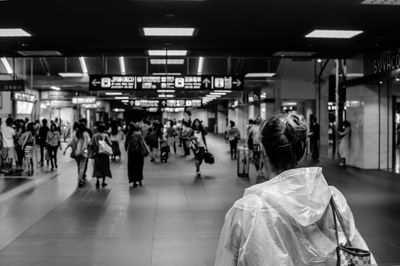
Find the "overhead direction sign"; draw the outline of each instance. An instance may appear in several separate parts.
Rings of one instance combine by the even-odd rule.
[[[243,90],[243,77],[239,76],[222,75],[182,76],[177,76],[155,75],[150,76],[128,75],[90,75],[89,82],[89,90],[147,90],[170,89],[195,90]]]
[[[0,80],[0,91],[24,91],[25,87],[25,85],[24,80]]]

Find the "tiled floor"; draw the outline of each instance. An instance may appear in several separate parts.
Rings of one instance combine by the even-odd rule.
[[[125,157],[122,162],[113,164],[112,169],[114,178],[106,189],[96,190],[92,181],[90,185],[82,189],[76,189],[75,165],[67,156],[60,166],[58,177],[25,192],[18,196],[0,203],[0,265],[41,265],[139,265],[209,266],[213,265],[218,238],[225,213],[232,204],[254,180],[236,178],[236,164],[228,158],[227,145],[218,138],[209,136],[209,141],[217,163],[203,169],[204,179],[194,179],[194,161],[178,156],[173,156],[167,164],[146,162],[144,188],[129,189],[127,183]],[[340,168],[328,161],[323,161],[324,172],[329,182],[339,188],[346,196],[353,210],[359,229],[364,236],[379,262],[389,265],[400,262],[400,177],[379,171],[363,171]]]

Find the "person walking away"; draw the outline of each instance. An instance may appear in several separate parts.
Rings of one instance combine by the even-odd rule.
[[[26,130],[25,124],[24,124],[23,120],[19,120],[16,124],[16,135],[15,140],[16,138],[15,148],[17,156],[16,166],[18,171],[22,171],[23,170],[22,168],[24,156],[24,153],[22,145],[23,143],[23,139],[22,137],[24,133]]]
[[[60,147],[61,150],[61,137],[60,133],[57,128],[56,124],[52,124],[48,133],[46,141],[48,151],[51,163],[51,171],[55,170],[54,169],[54,168],[58,168],[57,159],[57,152]]]
[[[71,157],[74,158],[77,164],[78,180],[78,186],[85,186],[86,181],[84,173],[86,164],[88,159],[88,145],[90,141],[90,137],[86,130],[84,124],[79,124],[76,130],[76,132],[72,137],[70,141],[67,145],[65,149],[63,154],[65,155],[68,148],[71,147],[72,151],[71,152]]]
[[[110,139],[112,143],[112,147],[113,153],[112,157],[111,157],[113,161],[116,161],[118,156],[119,160],[121,159],[120,143],[121,139],[121,132],[116,123],[113,123],[111,127],[111,130]]]
[[[349,121],[345,120],[343,123],[342,129],[338,132],[340,139],[339,150],[340,162],[339,166],[344,166],[348,163],[350,148],[351,127],[351,125]]]
[[[89,135],[90,139],[94,138],[93,137],[93,132],[89,127],[88,129],[87,123],[87,119],[85,118],[83,118],[79,120],[79,123],[84,125],[85,132],[86,131]],[[84,180],[86,180],[86,174],[88,165],[88,161],[90,160],[87,159],[85,164],[84,171]]]
[[[240,139],[240,132],[236,126],[234,121],[230,121],[230,127],[228,131],[228,139],[230,146],[231,159],[236,159],[237,157],[237,148],[238,142]]]
[[[96,154],[94,158],[93,177],[97,178],[96,185],[97,188],[100,187],[100,179],[102,179],[102,187],[107,186],[106,177],[112,178],[110,167],[110,155],[105,153],[101,153],[99,148],[101,140],[107,145],[112,146],[111,140],[110,140],[109,136],[105,133],[106,129],[105,125],[102,123],[100,123],[97,128],[97,133],[93,137],[93,142],[97,148]]]
[[[2,128],[3,142],[3,149],[2,153],[4,162],[5,162],[5,166],[3,170],[3,172],[7,174],[11,172],[12,170],[13,160],[15,156],[15,148],[14,137],[16,136],[16,132],[14,128],[12,127],[13,123],[13,119],[9,117],[6,121],[6,127]]]
[[[125,149],[128,154],[128,173],[129,183],[131,187],[142,186],[143,176],[144,157],[146,156],[144,148],[146,148],[144,142],[141,132],[140,128],[132,123],[129,126],[129,131],[125,141]]]
[[[156,154],[159,144],[159,138],[160,138],[162,133],[161,132],[159,125],[155,122],[150,130],[146,138],[146,141],[150,149],[151,158],[151,162],[154,162],[155,160]]]
[[[337,266],[337,252],[338,242],[343,243],[343,230],[338,226],[339,241],[336,237],[335,222],[331,206],[331,198],[336,204],[337,208],[343,219],[353,247],[368,250],[367,245],[358,231],[350,208],[341,192],[334,187],[328,185],[320,167],[296,168],[298,163],[305,157],[307,146],[307,123],[302,116],[295,114],[276,114],[262,124],[260,130],[260,140],[265,158],[266,169],[271,180],[258,184],[246,189],[242,198],[236,201],[226,215],[217,250],[215,266],[231,266],[235,265],[260,266],[294,265],[299,266],[324,265]],[[375,259],[371,256],[372,265],[376,265]]]
[[[252,152],[252,160],[254,164],[257,173],[256,176],[257,181],[255,182],[259,183],[261,179],[262,180],[265,181],[263,176],[262,173],[261,152],[261,148],[259,140],[260,133],[259,128],[260,130],[260,127],[256,122],[255,120],[250,120],[250,127],[248,133],[248,140],[247,142],[249,146],[249,148]]]
[[[40,164],[42,168],[44,166],[44,162],[45,150],[46,144],[47,134],[49,130],[48,125],[47,127],[48,121],[45,119],[42,120],[42,125],[39,130],[38,139],[38,143],[40,147]]]
[[[176,142],[175,139],[177,135],[177,133],[174,127],[173,121],[171,119],[168,124],[168,126],[166,130],[166,134],[168,145],[170,148],[172,145],[174,152],[175,156],[177,152],[176,146]]]
[[[195,119],[193,122],[192,129],[192,149],[195,155],[195,157],[196,177],[201,177],[200,167],[204,159],[204,154],[207,148],[206,137],[205,139],[206,133],[199,119]]]
[[[182,124],[182,130],[181,137],[183,146],[184,154],[185,157],[189,155],[190,155],[191,139],[192,131],[190,126],[187,122],[183,121]]]
[[[310,134],[309,132],[310,139],[310,143],[312,155],[312,158],[315,163],[318,163],[319,161],[319,147],[320,131],[320,127],[315,116],[313,114],[310,119]]]
[[[27,174],[32,177],[34,170],[33,155],[35,143],[35,130],[34,125],[31,121],[27,126],[27,130],[23,133],[22,138],[23,139],[22,146],[24,153],[24,157],[27,169]]]

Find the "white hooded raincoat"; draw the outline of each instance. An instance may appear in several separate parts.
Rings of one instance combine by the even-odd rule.
[[[320,168],[302,168],[285,171],[271,180],[246,189],[243,198],[237,200],[227,214],[220,238],[215,265],[220,266],[238,265],[243,266],[272,266],[291,265],[295,266],[310,265],[336,265],[336,250],[337,245],[331,208],[329,203],[332,195],[335,201],[347,227],[353,246],[359,248],[368,250],[368,247],[356,228],[352,213],[344,197],[336,188],[328,186]],[[345,243],[345,238],[338,223],[340,243]]]

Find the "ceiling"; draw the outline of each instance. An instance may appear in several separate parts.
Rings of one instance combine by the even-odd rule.
[[[191,56],[250,56],[261,57],[272,56],[278,51],[311,51],[317,53],[313,56],[331,58],[339,57],[344,58],[360,53],[397,48],[400,41],[400,36],[397,31],[400,26],[400,6],[360,5],[361,0],[208,0],[204,1],[178,0],[115,0],[111,1],[91,0],[46,1],[42,0],[9,0],[0,2],[0,28],[16,27],[25,29],[34,36],[27,38],[0,38],[0,56],[22,56],[16,52],[22,50],[57,50],[64,56],[145,56],[146,49],[188,49]],[[174,27],[190,26],[198,29],[197,35],[193,37],[146,37],[141,34],[141,26]],[[334,40],[308,39],[303,37],[316,28],[327,29],[343,29],[364,30],[363,34],[349,40]]]

